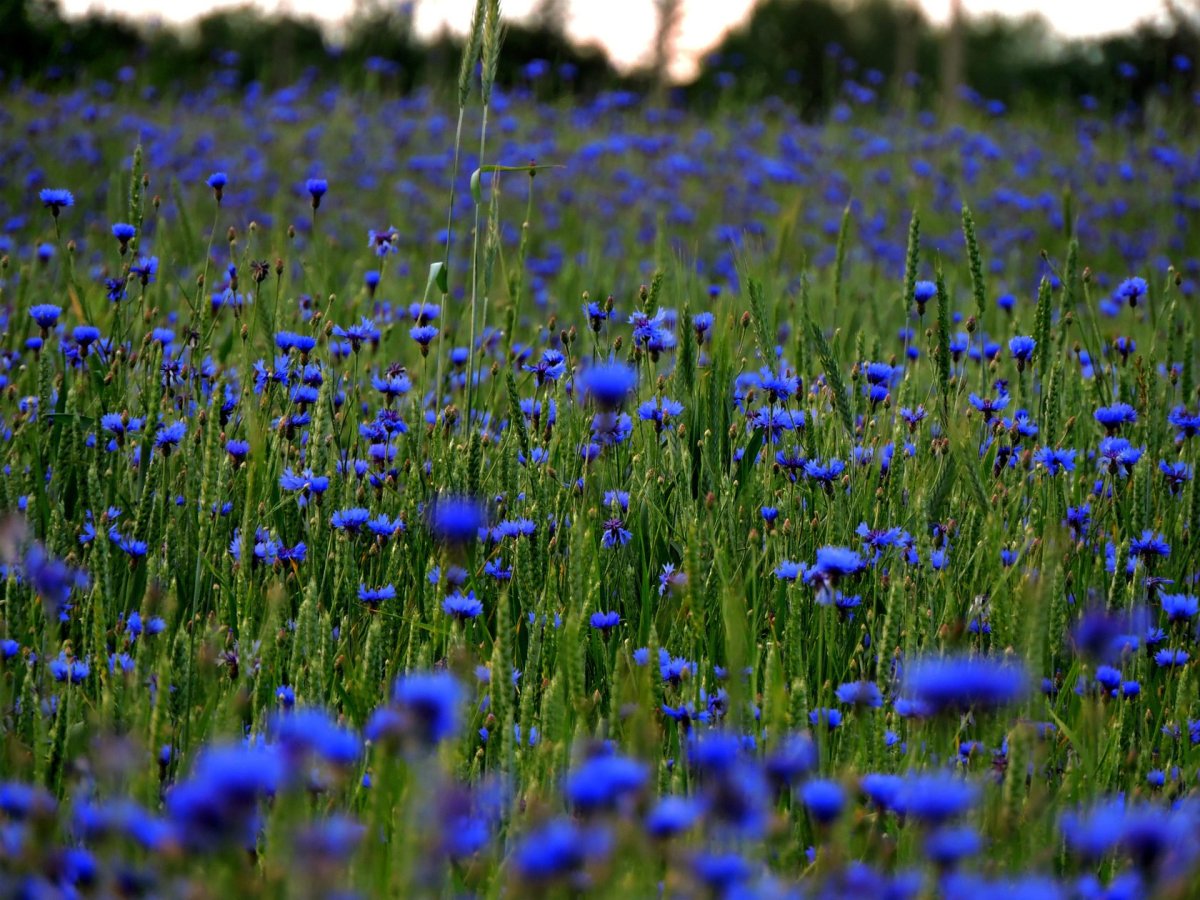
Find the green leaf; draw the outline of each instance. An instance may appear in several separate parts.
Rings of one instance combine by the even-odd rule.
[[[437,261],[430,265],[429,273],[426,290],[427,292],[432,287],[436,286],[442,294],[448,293],[448,267],[443,261]]]
[[[760,427],[755,430],[739,464],[737,474],[737,487],[735,493],[735,497],[741,493],[745,486],[756,459],[765,439],[765,429]]]

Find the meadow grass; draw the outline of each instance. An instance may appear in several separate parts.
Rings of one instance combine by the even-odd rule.
[[[0,188],[4,367],[0,685],[5,894],[504,896],[1187,896],[1198,889],[1197,529],[1195,336],[1197,143],[1168,119],[1135,129],[1081,112],[1003,119],[969,107],[953,122],[850,100],[817,126],[772,103],[701,118],[609,93],[575,107],[490,90],[499,7],[481,2],[464,74],[456,96],[351,94],[303,83],[274,95],[220,86],[174,100],[111,85],[52,95],[12,87],[0,124],[10,134]]]

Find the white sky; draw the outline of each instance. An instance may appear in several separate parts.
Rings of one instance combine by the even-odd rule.
[[[1090,36],[1121,30],[1140,20],[1161,15],[1162,6],[1159,0],[962,0],[967,15],[997,12],[1017,16],[1040,11],[1060,33],[1070,36]],[[601,42],[618,65],[632,65],[646,58],[655,27],[654,0],[569,0],[569,31],[577,40]],[[743,18],[755,0],[686,0],[674,67],[678,75],[690,72],[698,55],[716,42],[725,30]],[[244,0],[181,0],[165,5],[158,0],[63,0],[62,7],[68,14],[83,13],[96,5],[138,19],[157,17],[174,22],[183,21],[217,7],[238,5]],[[475,0],[421,0],[417,6],[417,27],[425,33],[435,32],[448,23],[452,28],[466,28]],[[255,0],[258,6],[335,21],[351,11],[355,0]],[[952,0],[917,0],[934,21],[946,21]],[[536,0],[504,0],[504,14],[518,19],[536,7]]]

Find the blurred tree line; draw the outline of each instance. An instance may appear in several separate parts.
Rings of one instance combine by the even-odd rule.
[[[670,89],[675,100],[695,108],[776,97],[795,105],[806,115],[820,115],[841,103],[903,102],[922,106],[966,100],[998,113],[1005,105],[1086,98],[1097,104],[1138,105],[1155,95],[1190,100],[1196,86],[1193,62],[1200,59],[1200,0],[1165,0],[1158,22],[1116,36],[1065,42],[1041,18],[953,17],[949,26],[935,27],[912,0],[759,0],[747,21],[728,33],[703,59],[698,74],[687,84],[667,86],[666,71],[682,9],[682,0],[654,0],[658,30],[643,67],[620,73],[599,45],[579,46],[567,37],[565,0],[542,0],[528,19],[507,23],[499,80],[504,87],[525,87],[545,97],[620,89]],[[96,11],[82,17],[64,17],[55,0],[0,0],[0,80],[28,82],[45,89],[84,82],[131,82],[165,92],[199,88],[215,78],[234,87],[254,82],[273,88],[308,79],[406,92],[420,85],[451,85],[456,77],[462,39],[448,32],[424,40],[414,31],[415,3],[360,0],[350,18],[334,30],[310,18],[266,13],[250,5],[211,12],[182,28],[146,24]]]

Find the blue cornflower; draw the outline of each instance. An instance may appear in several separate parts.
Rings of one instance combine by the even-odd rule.
[[[638,406],[638,416],[640,420],[654,422],[656,432],[660,432],[669,424],[671,419],[683,413],[684,409],[683,404],[671,399],[663,397],[658,397],[653,400],[644,402]]]
[[[143,287],[155,281],[158,267],[158,257],[146,257],[144,256],[139,259],[138,263],[130,266],[130,274],[137,277]]]
[[[1094,412],[1094,419],[1105,428],[1109,435],[1114,435],[1119,431],[1122,425],[1136,423],[1138,419],[1137,411],[1128,403],[1119,402],[1109,406],[1097,408]]]
[[[705,886],[710,894],[717,897],[738,896],[737,889],[752,877],[753,871],[751,864],[743,857],[736,853],[700,853],[693,857],[692,866],[695,877]]]
[[[366,524],[370,517],[370,511],[364,508],[351,508],[335,512],[331,518],[330,523],[333,528],[352,534],[357,534]]]
[[[703,807],[697,800],[686,797],[668,795],[660,799],[647,815],[644,824],[647,834],[655,838],[668,838],[688,831],[698,820],[703,813]]]
[[[595,301],[589,301],[583,308],[584,313],[588,317],[590,326],[595,333],[599,333],[603,326],[603,322],[610,317],[610,310]]]
[[[843,718],[842,713],[838,710],[834,708],[819,707],[809,711],[809,722],[813,727],[822,726],[830,731],[837,729],[842,724]]]
[[[1122,680],[1121,672],[1117,669],[1108,665],[1102,665],[1096,668],[1095,679],[1106,691],[1112,692],[1119,686]]]
[[[905,788],[905,779],[898,775],[879,773],[868,773],[861,778],[860,785],[861,790],[872,803],[885,810],[896,808],[897,800]]]
[[[532,365],[522,365],[522,370],[534,373],[538,385],[541,386],[548,382],[557,381],[562,377],[566,369],[564,355],[560,351],[553,349],[546,349],[538,362]]]
[[[47,331],[55,326],[59,317],[62,313],[61,307],[51,304],[38,304],[31,307],[29,311],[31,316],[39,327],[44,331]]]
[[[68,657],[65,652],[60,652],[58,656],[50,661],[49,669],[56,682],[79,683],[85,680],[90,674],[90,666],[87,661],[76,657]]]
[[[413,320],[415,325],[424,325],[429,324],[437,319],[440,314],[440,309],[438,305],[422,301],[414,301],[408,308],[408,314]],[[465,354],[467,348],[457,348]]]
[[[784,740],[764,761],[764,769],[767,776],[773,784],[783,787],[791,787],[803,776],[816,769],[819,762],[818,746],[807,733],[799,732],[788,736]]]
[[[1195,616],[1200,609],[1200,598],[1194,595],[1176,594],[1161,594],[1160,601],[1163,610],[1167,615],[1169,622],[1185,621]]]
[[[175,785],[165,798],[168,817],[176,827],[185,845],[205,849],[255,837],[258,802],[275,794],[286,778],[287,768],[285,760],[275,747],[239,744],[217,744],[204,749],[197,761],[190,779]]]
[[[81,325],[75,327],[72,331],[72,337],[80,349],[82,355],[86,356],[88,347],[100,339],[101,333],[97,327],[88,325]]]
[[[406,530],[405,524],[401,518],[390,519],[386,514],[380,514],[367,521],[366,526],[371,535],[381,540],[385,541]]]
[[[462,689],[457,679],[447,672],[412,672],[397,680],[392,690],[392,703],[405,714],[406,730],[420,738],[423,743],[433,746],[455,735],[459,726],[459,709],[462,698]]]
[[[585,370],[579,378],[584,394],[601,408],[611,410],[620,408],[628,396],[637,387],[637,372],[620,362],[608,362],[595,365]]]
[[[975,855],[982,849],[983,842],[977,831],[969,826],[939,828],[927,835],[924,842],[924,851],[929,860],[942,869],[948,869],[957,865],[963,858]]]
[[[1004,706],[1021,700],[1027,688],[1027,678],[1023,669],[1015,664],[980,656],[950,656],[941,658],[928,658],[915,661],[904,671],[903,692],[905,696],[921,702],[932,712],[967,710]]]
[[[232,460],[236,463],[241,463],[249,455],[250,445],[248,441],[236,439],[229,439],[226,444],[225,449]]]
[[[589,859],[607,855],[611,844],[611,838],[606,831],[585,831],[568,818],[558,818],[550,821],[528,833],[513,852],[512,863],[517,875],[528,883],[545,883],[570,876],[582,869]]]
[[[512,566],[506,567],[500,557],[486,562],[483,570],[485,574],[499,581],[506,581],[511,580],[513,573]]]
[[[860,681],[841,684],[836,690],[835,695],[840,702],[848,705],[875,708],[882,706],[882,695],[877,685],[870,681]]]
[[[1181,493],[1185,484],[1193,479],[1193,467],[1184,462],[1169,463],[1166,461],[1160,461],[1159,468],[1165,478],[1169,490],[1172,495],[1177,496]]]
[[[1159,650],[1154,656],[1154,660],[1157,666],[1161,668],[1169,668],[1186,665],[1190,657],[1187,651],[1180,649],[1168,649]]]
[[[353,352],[358,353],[363,343],[376,344],[382,336],[371,319],[363,316],[359,323],[344,327],[335,325],[331,331],[334,336],[349,341]]]
[[[601,541],[604,547],[612,549],[625,545],[632,537],[632,533],[624,527],[624,521],[619,518],[611,518],[604,523]]]
[[[811,480],[824,485],[829,486],[842,475],[845,469],[845,462],[835,458],[831,458],[824,462],[818,459],[810,460],[805,463],[803,468],[805,476]]]
[[[306,180],[305,187],[310,196],[312,208],[315,210],[319,207],[322,197],[328,192],[328,184],[326,179],[322,178],[310,178]]]
[[[893,810],[927,824],[938,825],[964,814],[977,803],[980,792],[977,785],[949,773],[930,773],[908,776],[893,798]]]
[[[111,228],[112,234],[118,241],[121,254],[125,253],[127,249],[129,241],[136,235],[136,227],[127,223],[114,223]]]
[[[927,416],[928,414],[922,404],[914,409],[904,407],[900,409],[900,416],[905,421],[908,426],[910,431],[914,431]]]
[[[698,343],[702,343],[714,324],[714,315],[710,312],[704,311],[696,314],[692,320],[692,325]]]
[[[116,278],[105,278],[104,283],[106,290],[106,298],[111,302],[115,303],[125,299],[127,295],[126,287],[128,282],[126,277],[120,277]]]
[[[1170,546],[1161,535],[1148,529],[1143,531],[1140,537],[1132,539],[1130,543],[1130,555],[1148,561],[1153,557],[1169,557],[1171,550]]]
[[[871,529],[864,520],[857,527],[855,532],[862,540],[864,547],[873,549],[877,556],[884,548],[895,545],[903,534],[903,530],[897,527],[882,529]]]
[[[1098,860],[1107,855],[1120,839],[1124,825],[1124,808],[1121,800],[1104,800],[1087,811],[1069,811],[1061,816],[1059,827],[1069,850],[1087,860]]]
[[[632,421],[628,414],[609,412],[598,412],[594,415],[591,425],[591,431],[593,442],[600,447],[618,445],[625,442],[632,433]]]
[[[134,559],[144,557],[148,551],[148,546],[147,542],[135,539],[121,534],[117,527],[113,525],[108,532],[109,539],[120,550]]]
[[[1091,522],[1090,518],[1091,512],[1090,504],[1084,504],[1078,507],[1068,507],[1064,522],[1072,531],[1073,538],[1077,542],[1083,540],[1087,535]]]
[[[1034,463],[1043,467],[1049,476],[1054,476],[1062,472],[1073,472],[1075,468],[1075,461],[1076,451],[1072,449],[1058,449],[1047,447],[1041,447],[1034,452],[1033,459]]]
[[[673,563],[665,563],[662,568],[659,575],[659,597],[663,596],[668,591],[676,591],[687,585],[687,576],[685,572],[678,571]]]
[[[856,551],[845,547],[828,546],[817,549],[816,564],[805,573],[806,583],[817,583],[827,587],[836,584],[839,580],[859,574],[867,567],[860,555]]]
[[[766,395],[771,404],[776,404],[780,403],[794,395],[800,388],[800,379],[796,376],[783,372],[777,374],[773,373],[765,375],[760,379],[760,387]]]
[[[774,444],[779,442],[783,432],[803,428],[807,420],[803,411],[763,406],[757,409],[750,418],[750,427],[754,429],[763,429],[767,434],[769,443]]]
[[[1118,302],[1123,300],[1128,302],[1131,308],[1136,307],[1138,301],[1148,293],[1148,285],[1146,279],[1139,277],[1132,277],[1121,282],[1114,293],[1114,297]]]
[[[75,201],[73,195],[69,190],[61,189],[47,189],[39,191],[39,197],[45,208],[49,209],[56,219],[62,209],[72,207]]]
[[[438,334],[438,327],[431,325],[418,325],[410,328],[410,336],[420,347],[423,356],[427,354],[429,346],[432,341]]]
[[[1023,371],[1025,365],[1031,358],[1033,353],[1036,348],[1036,341],[1032,337],[1026,336],[1016,336],[1011,339],[1009,343],[1009,349],[1012,356],[1018,365],[1018,371]]]
[[[1006,408],[1009,402],[1009,395],[1001,393],[994,399],[981,397],[974,393],[971,393],[968,398],[971,405],[981,412],[987,414],[989,418],[989,423],[995,416],[995,414]]]
[[[1176,442],[1181,442],[1200,433],[1200,413],[1190,413],[1185,406],[1180,405],[1172,409],[1168,414],[1168,422],[1178,430],[1175,438]]]
[[[182,440],[186,433],[186,424],[182,420],[168,425],[161,426],[155,435],[154,444],[165,456],[169,456],[171,452]]]
[[[795,581],[804,575],[808,568],[804,563],[793,563],[791,559],[786,559],[775,567],[774,575],[781,581]]]
[[[207,178],[205,183],[212,189],[215,198],[218,204],[222,201],[223,191],[228,182],[228,178],[225,172],[219,171],[213,173]]]
[[[630,315],[628,322],[633,325],[632,336],[635,345],[643,345],[653,353],[656,350],[669,349],[674,346],[675,340],[668,324],[668,312],[660,308],[652,317],[641,311],[636,311]]]
[[[360,584],[358,591],[358,598],[364,603],[373,608],[378,606],[382,601],[395,599],[397,595],[395,587],[390,583],[376,588],[369,588],[364,584]]]
[[[474,591],[463,594],[461,590],[456,590],[445,597],[442,604],[442,608],[445,613],[461,621],[477,617],[483,612],[482,602],[476,598]]]
[[[315,475],[311,469],[306,469],[299,473],[295,473],[289,466],[280,477],[279,484],[281,489],[299,494],[302,506],[305,497],[309,494],[322,494],[329,488],[330,480],[328,476]]]
[[[372,248],[378,257],[385,257],[390,254],[398,252],[399,232],[394,228],[390,226],[386,229],[377,231],[371,228],[368,233],[368,247]]]
[[[435,539],[447,545],[466,545],[476,540],[481,529],[486,527],[486,512],[480,503],[471,498],[463,496],[450,495],[436,498],[429,504],[426,515],[428,526]]]
[[[684,677],[694,672],[694,664],[681,657],[672,657],[665,648],[659,648],[659,662],[660,674],[663,680],[671,684],[678,685]]]
[[[920,280],[915,283],[914,288],[914,299],[918,306],[919,314],[923,315],[925,306],[930,301],[936,297],[937,291],[936,283],[928,280]]]
[[[590,758],[574,769],[566,780],[565,793],[568,801],[582,813],[615,808],[627,797],[638,792],[648,781],[648,773],[646,767],[638,761],[616,755],[605,755]]]
[[[1035,437],[1039,430],[1037,425],[1030,416],[1026,409],[1017,409],[1011,418],[1003,418],[1000,423],[1004,429],[1024,437]]]
[[[592,614],[590,618],[590,626],[606,634],[618,625],[621,620],[619,613],[611,611],[609,612],[597,612]]]
[[[1139,461],[1144,452],[1144,448],[1133,447],[1127,439],[1119,437],[1106,437],[1100,443],[1098,454],[1098,467],[1101,472],[1120,477],[1127,477],[1131,467]]]
[[[816,779],[807,782],[801,789],[800,795],[805,807],[814,820],[823,825],[828,825],[839,817],[845,805],[846,798],[844,789],[839,783],[830,780]]]
[[[360,757],[362,750],[361,740],[356,732],[339,726],[330,713],[317,707],[291,711],[281,711],[274,713],[268,722],[267,730],[289,762],[300,762],[313,757],[335,766],[350,766]]]
[[[879,387],[887,387],[901,375],[902,370],[887,363],[873,362],[867,362],[862,370],[869,385]]]
[[[603,501],[603,505],[607,507],[611,507],[615,505],[620,507],[622,511],[628,511],[630,497],[629,492],[617,490],[607,490],[604,495]]]

